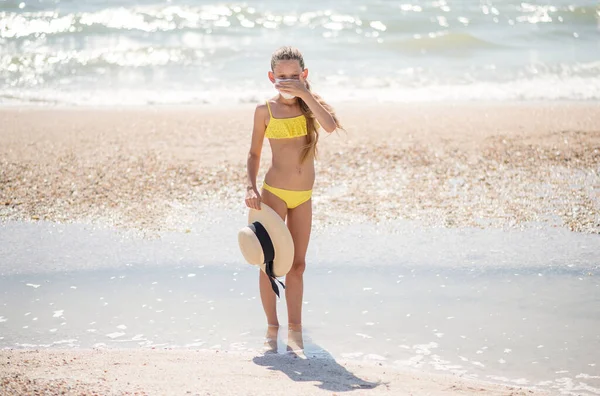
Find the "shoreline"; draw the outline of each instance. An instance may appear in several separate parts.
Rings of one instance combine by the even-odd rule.
[[[433,106],[446,107],[464,106],[483,107],[506,107],[521,106],[542,107],[571,106],[593,106],[600,103],[600,99],[510,99],[454,100],[441,99],[437,100],[409,101],[392,101],[388,100],[365,102],[359,99],[354,100],[328,101],[335,109],[340,108],[354,107],[367,108],[374,106],[399,107]],[[227,103],[214,102],[202,103],[177,103],[117,104],[90,104],[84,103],[80,104],[64,103],[0,103],[0,111],[5,109],[30,110],[107,110],[111,111],[120,110],[185,110],[194,109],[203,110],[210,109],[253,108],[257,105],[274,96],[276,94],[264,96],[264,100]]]
[[[380,363],[357,362],[350,360],[335,360],[323,358],[306,358],[295,353],[279,354],[262,354],[213,350],[170,350],[158,349],[146,350],[109,349],[64,350],[56,348],[49,350],[0,350],[0,366],[4,367],[4,376],[0,378],[0,389],[22,392],[46,391],[50,395],[74,392],[100,392],[106,394],[202,394],[218,390],[219,394],[231,395],[236,394],[270,394],[318,395],[338,392],[353,391],[357,394],[386,394],[390,393],[449,394],[532,395],[547,394],[535,388],[505,385],[481,380],[393,367]]]

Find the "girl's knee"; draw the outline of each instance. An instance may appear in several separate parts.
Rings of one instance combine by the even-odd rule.
[[[294,262],[290,271],[291,274],[297,276],[302,276],[305,270],[306,266],[306,264],[304,260],[300,261],[294,261]]]

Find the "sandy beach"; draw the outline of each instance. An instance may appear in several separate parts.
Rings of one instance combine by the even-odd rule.
[[[528,104],[423,104],[371,106],[363,109],[347,103],[337,109],[347,131],[321,137],[314,198],[316,227],[353,221],[414,220],[426,226],[456,227],[465,226],[512,228],[540,222],[582,233],[600,233],[600,108],[593,104]],[[0,138],[0,218],[6,220],[93,221],[148,230],[185,230],[184,213],[192,217],[197,207],[243,208],[243,187],[253,105],[225,108],[78,108],[0,108],[0,124],[4,126]],[[270,156],[265,145],[260,181]]]
[[[2,240],[21,240],[20,235],[33,235],[28,224],[44,234],[58,222],[75,243],[64,247],[46,239],[27,270],[36,280],[18,276],[19,265],[0,260],[0,271],[11,286],[0,320],[11,332],[0,337],[20,341],[20,348],[0,350],[0,394],[150,394],[337,394],[351,391],[355,394],[470,394],[515,395],[544,394],[547,389],[596,390],[560,379],[545,381],[503,381],[484,372],[479,378],[426,372],[418,364],[404,368],[385,363],[321,358],[302,359],[290,354],[237,353],[222,347],[209,350],[146,348],[91,348],[81,340],[73,343],[73,349],[59,349],[72,336],[59,334],[79,316],[68,301],[80,299],[100,312],[100,306],[119,307],[132,318],[147,301],[141,298],[129,307],[118,292],[139,295],[175,306],[181,302],[165,299],[173,290],[185,290],[182,283],[168,283],[155,294],[153,278],[140,280],[146,272],[162,282],[165,275],[134,266],[131,284],[112,284],[114,300],[109,300],[107,280],[86,277],[95,267],[110,268],[113,255],[117,264],[147,255],[157,268],[173,265],[168,255],[183,260],[188,253],[197,274],[177,266],[176,281],[222,279],[213,273],[202,279],[203,257],[192,256],[198,240],[189,241],[191,224],[214,209],[226,216],[242,215],[246,152],[249,144],[253,104],[229,107],[155,107],[95,108],[3,107],[0,111],[0,220],[7,228]],[[321,137],[314,194],[314,228],[317,236],[342,253],[347,247],[327,232],[356,224],[377,228],[398,221],[409,221],[425,229],[519,230],[540,227],[589,236],[600,233],[600,106],[580,103],[545,103],[432,104],[372,105],[367,108],[345,103],[336,110],[348,131]],[[152,245],[156,252],[174,250],[163,258],[142,243],[102,256],[86,244],[96,238],[99,244],[118,246],[118,240],[68,229],[68,223],[97,225],[117,230],[135,230],[152,237],[167,232],[177,236],[176,245]],[[509,266],[501,279],[515,276],[501,292],[511,297],[528,288],[530,279],[540,280],[547,257],[542,258],[519,278]],[[582,256],[585,277],[574,269],[565,296],[583,286],[594,290],[593,250]],[[39,345],[29,346],[19,338],[30,325],[39,301],[52,303],[39,316],[45,327],[35,332]],[[426,316],[407,333],[416,334],[424,327],[435,341],[444,336]],[[543,329],[532,335],[530,357],[534,366],[544,359],[536,338],[553,333]],[[450,286],[447,273],[442,285],[427,283],[437,275],[412,278],[416,291]],[[595,379],[596,362],[586,356],[572,374]],[[235,267],[223,277],[244,279],[243,299],[251,293],[250,269],[242,273]],[[454,330],[456,339],[471,326],[469,320],[487,321],[483,313],[467,314],[463,326]],[[407,348],[418,357],[430,355],[430,338]],[[502,368],[510,352],[497,344],[490,360]],[[488,347],[468,345],[473,355],[467,364],[479,369],[479,357]],[[437,312],[447,323],[466,306],[459,299],[452,312]],[[478,256],[466,254],[464,259],[446,258],[450,265],[474,264]],[[349,284],[379,302],[378,288]],[[591,343],[599,342],[588,331],[595,322],[582,322],[579,328]],[[71,334],[84,334],[96,318],[86,318]],[[539,234],[534,250],[560,235]],[[559,278],[557,287],[541,283],[537,287],[549,296],[563,284]],[[20,246],[4,250],[7,257],[22,257],[25,250]],[[58,328],[58,341],[45,343],[48,327]],[[500,323],[521,323],[518,311],[513,317],[498,315]],[[529,242],[526,238],[514,258],[528,257]],[[224,312],[237,300],[223,299],[215,312]],[[460,274],[455,280],[453,297],[462,290],[465,281]],[[122,318],[96,326],[107,334]],[[531,297],[543,308],[556,306],[556,301]],[[208,313],[213,309],[210,289],[202,299]],[[118,272],[100,274],[113,282],[126,277]],[[269,150],[266,144],[259,181],[268,165]],[[472,288],[477,295],[488,287],[486,278]],[[239,310],[260,309],[250,297]],[[424,313],[440,303],[434,298],[420,310]],[[318,240],[313,243],[325,259],[328,251]],[[545,323],[548,313],[542,312],[531,322]],[[70,299],[66,289],[89,294]],[[526,294],[514,300],[515,311],[522,306]],[[199,284],[186,289],[182,298],[187,300]],[[140,322],[140,332],[153,331],[149,324]],[[439,239],[417,233],[416,241]],[[370,337],[356,330],[349,330],[352,337]],[[28,255],[43,239],[34,237]],[[486,263],[497,262],[493,247]],[[331,312],[344,305],[333,298]],[[187,311],[177,315],[178,321],[193,315]],[[410,286],[401,300],[411,301]],[[228,224],[214,235],[230,233]],[[400,297],[389,292],[388,304]],[[74,259],[62,268],[59,261],[70,261],[71,249]],[[381,326],[393,333],[395,323]],[[357,268],[364,258],[353,255]],[[106,319],[118,314],[118,310],[105,313]],[[408,241],[413,229],[402,230]],[[59,263],[43,258],[55,254]],[[460,341],[447,341],[451,350]],[[572,241],[589,248],[593,243]],[[157,302],[152,315],[162,311]],[[332,271],[322,267],[320,277]],[[384,284],[382,278],[364,278]],[[45,272],[57,271],[56,280]],[[432,249],[424,244],[422,256]],[[390,245],[399,243],[389,234]],[[217,314],[208,323],[223,319]],[[366,322],[367,329],[379,322]],[[565,312],[574,310],[565,302]]]
[[[0,362],[3,373],[0,383],[1,394],[88,395],[275,395],[329,395],[350,392],[357,395],[388,395],[392,394],[419,395],[481,394],[492,395],[541,395],[545,393],[519,387],[507,387],[481,383],[450,376],[433,376],[417,372],[401,372],[375,364],[369,365],[319,359],[305,359],[293,353],[286,355],[268,354],[256,356],[215,351],[137,350],[104,351],[100,350],[54,351],[0,351]]]

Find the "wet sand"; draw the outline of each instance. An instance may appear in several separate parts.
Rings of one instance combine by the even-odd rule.
[[[355,364],[319,359],[303,359],[294,354],[283,355],[267,354],[260,356],[212,351],[169,351],[165,350],[127,351],[78,350],[74,351],[0,351],[0,363],[5,378],[0,378],[0,389],[11,394],[22,394],[67,395],[95,394],[110,395],[205,395],[209,394],[228,395],[330,395],[339,392],[351,392],[356,395],[423,394],[447,395],[452,394],[522,395],[544,394],[517,387],[505,387],[479,383],[450,376],[432,376],[419,372],[401,373],[390,369],[384,370],[377,364]]]
[[[314,198],[316,227],[355,221],[414,220],[426,226],[457,227],[463,226],[513,228],[540,222],[584,233],[600,233],[600,107],[595,104],[556,103],[548,104],[451,104],[375,105],[361,108],[347,104],[337,110],[348,131],[321,137]],[[0,218],[14,220],[93,221],[148,230],[185,230],[185,222],[194,217],[197,207],[243,208],[245,162],[250,136],[253,105],[226,108],[152,108],[98,109],[0,108],[0,196]],[[270,158],[266,144],[259,181]]]

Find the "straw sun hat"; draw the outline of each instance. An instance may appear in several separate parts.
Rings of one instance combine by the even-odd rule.
[[[279,296],[279,292],[275,280],[277,280],[285,289],[285,285],[275,278],[286,275],[292,267],[294,255],[294,246],[292,237],[285,223],[277,213],[266,204],[261,203],[261,210],[250,209],[248,217],[248,225],[239,230],[238,235],[239,246],[242,254],[248,263],[259,266],[261,270],[267,274],[269,278],[274,292]]]

